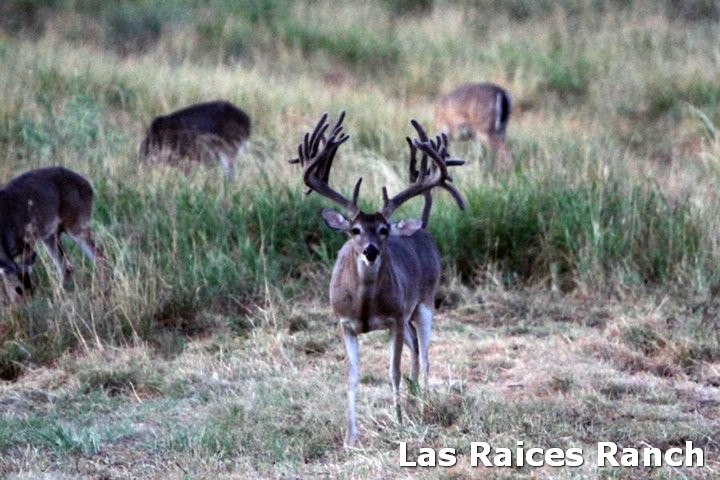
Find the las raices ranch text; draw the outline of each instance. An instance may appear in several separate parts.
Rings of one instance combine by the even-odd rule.
[[[582,448],[526,448],[523,441],[518,441],[515,449],[499,447],[495,448],[486,442],[472,442],[469,451],[469,460],[472,467],[482,466],[487,467],[540,467],[544,466],[559,467],[578,467],[584,464],[585,460]],[[676,467],[704,467],[704,452],[701,448],[693,446],[691,441],[685,441],[685,448],[677,447],[662,450],[654,447],[636,448],[622,448],[612,442],[597,442],[597,466],[602,468],[621,467],[659,467],[663,466]],[[399,442],[400,467],[453,467],[457,462],[456,448],[421,448],[416,452],[408,453],[407,442]]]

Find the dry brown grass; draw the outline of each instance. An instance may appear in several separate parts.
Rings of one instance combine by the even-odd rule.
[[[31,440],[24,448],[11,432],[0,432],[0,445],[8,445],[0,463],[0,471],[18,478],[187,478],[306,478],[475,478],[481,474],[494,478],[597,478],[592,451],[595,441],[615,441],[625,446],[651,445],[666,449],[690,438],[706,450],[705,469],[623,471],[622,478],[710,478],[720,467],[718,361],[692,362],[682,352],[693,340],[682,331],[700,315],[671,301],[648,298],[603,302],[585,296],[563,297],[540,291],[517,291],[488,286],[474,291],[460,286],[458,305],[438,311],[431,351],[432,383],[426,398],[415,404],[406,397],[406,422],[399,426],[393,417],[387,375],[388,338],[382,332],[361,337],[361,382],[359,412],[362,440],[359,450],[343,450],[345,358],[334,320],[323,303],[275,305],[272,321],[267,310],[258,310],[248,335],[238,338],[223,328],[221,316],[209,336],[185,339],[185,348],[170,358],[148,345],[66,355],[55,366],[33,369],[17,381],[0,386],[0,400],[6,417],[17,420]],[[486,441],[495,446],[513,446],[516,439],[537,447],[585,447],[586,465],[577,469],[530,468],[488,471],[469,467],[467,453],[471,441]],[[458,465],[451,469],[399,469],[398,441],[407,441],[409,449],[455,447],[460,452]]]

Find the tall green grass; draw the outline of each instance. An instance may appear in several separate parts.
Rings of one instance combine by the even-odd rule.
[[[561,182],[539,182],[526,179],[514,184],[465,191],[469,204],[466,213],[447,208],[433,219],[432,229],[438,239],[448,266],[467,281],[474,281],[487,265],[494,265],[504,272],[510,284],[542,283],[549,287],[571,290],[579,286],[601,288],[611,285],[634,287],[658,286],[690,278],[699,270],[712,277],[709,267],[716,261],[706,253],[701,224],[687,205],[674,205],[651,187],[625,185],[618,179],[612,178],[574,187]]]
[[[507,137],[518,161],[513,172],[495,172],[489,155],[477,145],[452,144],[453,153],[469,160],[454,176],[469,205],[462,213],[439,193],[430,226],[441,250],[447,276],[473,285],[483,281],[485,269],[499,269],[507,286],[540,285],[563,291],[661,288],[687,295],[711,295],[717,286],[718,249],[715,186],[720,171],[716,136],[719,64],[712,41],[720,31],[716,20],[678,22],[667,14],[675,3],[609,1],[562,2],[550,8],[547,2],[376,1],[362,6],[344,2],[137,2],[113,4],[73,1],[46,4],[14,1],[3,7],[26,11],[0,37],[0,173],[4,181],[29,168],[61,163],[89,177],[96,191],[95,230],[109,258],[109,278],[86,264],[78,268],[74,283],[61,289],[51,268],[38,268],[38,294],[24,305],[3,309],[0,332],[0,375],[11,379],[25,362],[47,362],[66,350],[101,343],[151,339],[164,329],[194,334],[213,311],[237,328],[246,328],[245,315],[281,303],[324,297],[334,256],[345,238],[326,229],[317,212],[328,203],[314,195],[303,197],[299,171],[285,162],[322,112],[348,110],[347,128],[352,137],[339,154],[331,180],[343,191],[363,175],[363,206],[377,209],[383,184],[393,191],[403,188],[409,118],[417,118],[432,131],[433,97],[463,81],[491,80],[509,87],[515,105]],[[187,175],[167,167],[137,166],[135,149],[151,118],[197,101],[229,99],[250,113],[254,131],[250,151],[241,160],[241,176],[226,182],[215,169],[200,169]],[[418,205],[410,205],[402,214],[416,215]],[[82,263],[78,250],[69,249],[75,263]]]

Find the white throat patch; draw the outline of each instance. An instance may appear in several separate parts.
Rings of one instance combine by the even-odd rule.
[[[374,262],[370,262],[364,254],[358,255],[357,263],[358,271],[362,274],[372,274],[377,273],[380,267],[381,261],[381,257],[379,254]]]

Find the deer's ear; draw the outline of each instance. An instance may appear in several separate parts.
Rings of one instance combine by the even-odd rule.
[[[422,221],[417,219],[406,219],[391,224],[391,235],[402,236],[410,236],[422,228]]]
[[[333,210],[329,209],[323,209],[321,213],[323,218],[325,222],[328,227],[334,230],[343,231],[348,231],[350,227],[350,221],[341,214]]]

